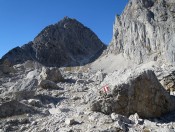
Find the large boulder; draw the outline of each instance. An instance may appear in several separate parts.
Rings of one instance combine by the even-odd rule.
[[[31,107],[27,105],[14,100],[13,101],[5,102],[7,103],[0,104],[0,118],[8,117],[16,115],[20,115],[28,113],[33,113],[31,114],[38,112],[37,110],[32,107]]]
[[[49,68],[43,67],[42,69],[42,73],[41,71],[40,76],[41,80],[48,80],[52,81],[56,83],[57,82],[63,81],[64,80],[59,70],[59,68]]]
[[[106,75],[106,74],[101,71],[98,71],[96,74],[94,82],[95,81],[101,83],[104,79]]]
[[[9,89],[9,93],[14,100],[19,100],[28,99],[34,97],[38,84],[38,80],[34,79],[23,79],[25,80],[20,80],[15,84],[11,87]]]
[[[111,86],[110,90],[111,90],[109,95],[102,96],[98,99],[92,101],[90,107],[91,105],[91,110],[96,111],[102,112],[106,114],[110,114],[114,112],[120,114],[127,116],[137,113],[140,117],[145,118],[158,117],[162,115],[175,109],[175,101],[173,96],[170,96],[168,92],[162,87],[153,71],[149,70],[146,71],[144,71],[128,76],[125,81],[124,79],[121,83],[116,84],[115,86]]]

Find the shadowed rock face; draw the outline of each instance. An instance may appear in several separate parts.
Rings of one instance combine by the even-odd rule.
[[[170,63],[175,64],[175,48],[174,50],[175,45],[175,41],[174,37],[175,33],[175,0],[130,0],[123,13],[121,16],[117,16],[113,29],[113,37],[109,47],[107,51],[110,53],[116,53],[114,54],[124,53],[125,56],[139,64],[145,62],[154,60],[155,61],[160,59]]]
[[[35,53],[32,47],[32,44],[34,43],[30,42],[29,43],[24,45],[21,47],[17,47],[11,50],[6,54],[1,58],[3,59],[0,59],[0,64],[2,64],[7,61],[9,61],[7,62],[11,65],[22,63],[28,60],[34,60],[35,58]]]
[[[28,44],[27,44],[22,47],[18,47],[14,49],[9,52],[4,56],[3,56],[1,61],[7,59],[11,61],[14,64],[25,62],[27,60],[35,60],[47,66],[72,66],[83,65],[88,63],[99,57],[102,52],[106,47],[99,39],[90,29],[86,27],[76,20],[66,17],[64,19],[57,23],[53,25],[51,25],[42,30],[34,40]]]
[[[114,112],[118,114],[120,114],[128,116],[135,113],[138,113],[140,117],[145,118],[159,117],[164,114],[174,110],[175,109],[174,100],[175,102],[174,96],[170,96],[168,92],[162,87],[158,80],[153,71],[148,70],[132,76],[128,77],[128,78],[125,83],[118,84],[113,87],[111,91],[111,95],[104,97],[100,97],[100,99],[93,101],[91,105],[91,110],[95,111],[99,111],[104,113],[106,114],[110,114]]]

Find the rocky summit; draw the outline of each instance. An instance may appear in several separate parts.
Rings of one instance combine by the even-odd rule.
[[[16,47],[3,56],[0,62],[0,132],[96,132],[175,132],[175,82],[174,49],[175,41],[174,37],[175,33],[175,0],[129,0],[128,4],[123,12],[120,16],[116,16],[116,20],[114,24],[113,35],[111,42],[107,48],[92,31],[76,20],[66,17],[57,23],[44,28],[31,42],[20,47]]]
[[[113,86],[109,87],[111,88],[111,93],[108,95],[101,97],[97,100],[93,100],[92,102],[91,109],[94,111],[100,111],[106,114],[110,114],[114,112],[117,113],[127,116],[137,113],[138,113],[140,117],[144,118],[159,117],[164,114],[169,112],[175,110],[175,106],[174,101],[175,103],[175,98],[174,96],[170,96],[168,92],[163,88],[155,75],[153,71],[147,71],[138,73],[136,72],[130,76],[125,79],[123,79],[123,82],[117,84],[113,83]]]

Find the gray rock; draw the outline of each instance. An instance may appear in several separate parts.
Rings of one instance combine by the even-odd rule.
[[[25,69],[31,69],[32,70],[37,69],[41,67],[41,64],[38,63],[32,60],[28,60],[23,64]]]
[[[172,92],[174,92],[175,90],[175,71],[174,71],[168,75],[163,77],[160,81],[160,82],[164,87],[167,91]]]
[[[33,106],[40,107],[42,106],[42,104],[40,100],[34,99],[29,99],[28,102],[28,104]]]
[[[91,107],[90,105],[91,110],[96,111],[100,111],[107,114],[110,114],[114,112],[120,114],[128,116],[132,114],[138,113],[140,117],[145,118],[158,117],[175,109],[174,101],[175,101],[173,96],[170,96],[168,92],[162,87],[158,80],[153,71],[148,70],[148,71],[141,72],[134,75],[130,76],[123,82],[114,86],[112,92],[112,96],[108,96],[106,97],[104,96],[97,100],[91,102]]]
[[[96,79],[93,81],[96,81],[100,83],[103,81],[106,75],[106,74],[101,71],[98,71],[96,74]]]
[[[75,120],[71,118],[67,118],[65,121],[65,124],[70,125],[71,125],[75,124]]]
[[[20,124],[26,124],[30,122],[28,118],[20,118],[22,119],[18,119]]]
[[[2,96],[11,100],[16,100],[20,101],[21,100],[25,100],[31,98],[33,98],[35,95],[35,93],[37,89],[38,84],[38,80],[32,78],[28,79],[30,78],[21,79],[17,77],[18,78],[14,80],[16,81],[12,83],[10,82],[6,83],[8,84],[8,89],[2,93]],[[11,84],[11,88],[10,86]]]
[[[41,88],[46,89],[59,89],[59,88],[56,83],[52,82],[54,81],[46,80],[42,80],[40,84]]]
[[[160,128],[156,131],[163,132],[174,132],[174,129],[164,128]]]
[[[13,99],[17,100],[21,100],[30,98],[34,97],[36,90],[36,89],[38,85],[38,80],[34,79],[26,79],[22,80],[17,83],[13,86],[11,88],[9,92],[11,95],[12,93]]]
[[[120,121],[124,123],[129,124],[131,123],[131,120],[126,117],[125,116],[113,113],[111,115],[112,120],[116,121]]]
[[[60,114],[62,111],[58,108],[51,108],[50,110],[49,108],[49,113],[53,115],[58,114]]]
[[[49,110],[45,109],[43,110],[43,114],[48,115],[50,114]]]
[[[75,84],[87,84],[87,80],[82,79],[78,79]]]
[[[129,116],[129,120],[131,120],[131,122],[137,125],[143,123],[143,119],[140,119],[139,115],[136,113],[134,114]]]
[[[38,122],[35,121],[31,122],[32,127],[33,125],[37,125],[37,123]]]
[[[40,75],[41,80],[49,80],[55,82],[60,82],[64,80],[59,70],[59,68],[49,68],[43,67],[41,72]]]
[[[90,113],[89,118],[88,116],[89,121],[96,123],[99,125],[105,124],[109,124],[113,122],[111,118],[107,115],[97,112],[92,112],[94,113]]]
[[[21,103],[17,101],[10,101],[5,103],[4,103],[0,105],[0,118],[8,117],[16,115],[20,115],[28,113],[33,113],[33,114],[38,112],[37,110],[31,107]]]
[[[127,128],[125,124],[119,120],[114,122],[114,127],[118,128],[123,131],[126,132],[127,130]]]
[[[39,75],[39,73],[37,69],[35,70],[29,71],[26,76],[27,79],[34,79],[38,77]]]
[[[2,65],[0,65],[0,73],[1,75],[4,74],[8,74],[16,72],[15,71],[15,69],[14,68],[4,64]]]

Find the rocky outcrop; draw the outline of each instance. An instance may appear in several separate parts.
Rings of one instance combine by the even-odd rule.
[[[173,72],[166,76],[162,77],[162,80],[161,78],[160,82],[164,87],[166,90],[170,92],[171,90],[171,92],[175,91],[175,71],[173,71]]]
[[[65,66],[77,66],[86,64],[98,58],[106,47],[92,31],[76,20],[66,17],[64,19],[53,25],[51,25],[43,29],[37,36],[33,41],[21,47],[17,47],[8,52],[7,54],[3,56],[1,61],[0,62],[3,63],[3,61],[8,60],[13,64],[23,63],[27,60],[33,60],[37,61],[46,66],[58,66],[56,67]]]
[[[0,105],[0,118],[3,118],[12,116],[25,114],[29,113],[33,113],[33,114],[38,112],[37,110],[31,107],[17,101],[11,101],[1,104]]]
[[[49,67],[51,68],[46,67],[42,67],[42,68],[39,79],[40,84],[41,88],[46,89],[59,89],[59,88],[56,83],[61,82],[65,81],[64,80],[64,78],[63,78],[59,69],[60,68]]]
[[[145,118],[158,117],[175,109],[174,100],[175,102],[174,97],[170,96],[168,92],[162,87],[158,80],[153,71],[148,70],[140,73],[138,73],[128,77],[125,81],[114,86],[110,88],[111,90],[109,95],[103,96],[102,96],[94,101],[92,101],[91,108],[91,110],[95,111],[99,111],[104,113],[106,114],[110,114],[114,112],[120,114],[128,116],[132,114],[138,113],[139,117]]]
[[[34,79],[28,79],[30,78],[18,81],[14,86],[13,86],[9,89],[9,93],[10,93],[12,98],[15,100],[19,100],[26,99],[34,97],[38,84],[38,80]]]
[[[139,64],[145,62],[153,60],[154,61],[160,60],[165,61],[168,63],[175,64],[175,41],[174,37],[175,31],[175,1],[173,0],[130,0],[123,13],[121,16],[116,16],[116,20],[113,29],[113,37],[109,47],[108,48],[107,52],[117,54],[122,53],[128,58]]]
[[[64,79],[61,74],[59,68],[55,68],[51,67],[51,68],[42,67],[42,72],[41,70],[40,76],[41,80],[48,80],[52,81],[56,83],[59,82],[64,81]]]
[[[54,81],[46,80],[42,80],[40,84],[41,88],[46,89],[59,89],[59,88],[56,83],[52,82]]]

